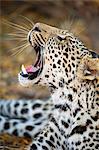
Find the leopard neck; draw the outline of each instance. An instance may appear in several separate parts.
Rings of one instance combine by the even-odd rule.
[[[55,106],[56,107],[60,109],[66,109],[66,107],[68,107],[72,110],[78,107],[85,110],[86,111],[88,111],[94,109],[96,105],[97,101],[97,95],[96,86],[96,82],[95,80],[92,84],[92,82],[88,82],[88,80],[86,85],[86,82],[79,83],[81,82],[74,80],[76,81],[74,81],[67,86],[66,84],[64,87],[56,89],[53,93],[52,96],[53,103]]]

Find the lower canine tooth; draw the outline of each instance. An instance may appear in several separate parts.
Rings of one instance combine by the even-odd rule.
[[[23,64],[21,68],[22,70],[22,71],[24,74],[28,74]]]
[[[37,66],[37,70],[38,69],[41,67]]]

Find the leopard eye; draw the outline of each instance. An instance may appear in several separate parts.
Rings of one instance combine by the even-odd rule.
[[[92,51],[90,51],[90,52],[92,56],[92,58],[99,58],[99,55],[96,53]]]

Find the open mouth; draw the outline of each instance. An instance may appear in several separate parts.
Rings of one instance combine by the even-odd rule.
[[[35,46],[35,48],[34,48],[36,52],[37,58],[35,64],[33,65],[27,66],[25,69],[24,65],[22,65],[20,75],[24,77],[30,79],[28,80],[33,80],[34,79],[40,75],[43,69],[43,61],[41,49],[39,46]]]

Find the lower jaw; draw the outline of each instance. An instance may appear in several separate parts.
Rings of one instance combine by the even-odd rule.
[[[29,75],[28,79],[31,80],[36,79],[40,74],[38,76],[39,71],[37,71],[36,74],[34,73],[30,75]],[[41,73],[41,72],[40,71],[40,73]]]

